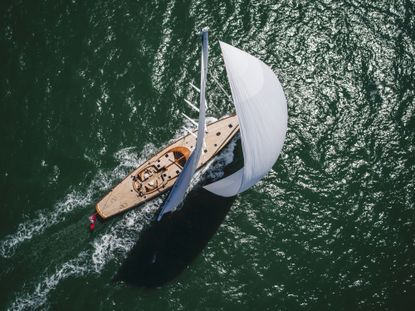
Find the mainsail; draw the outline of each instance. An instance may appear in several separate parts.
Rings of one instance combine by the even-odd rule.
[[[205,132],[205,120],[206,104],[205,93],[207,76],[208,56],[208,29],[204,28],[201,33],[202,43],[201,68],[200,100],[197,140],[195,148],[180,174],[163,206],[161,211],[157,218],[159,222],[165,213],[175,210],[180,204],[183,201],[186,191],[190,185],[191,179],[196,169],[201,153],[203,145]]]
[[[220,42],[233,99],[240,125],[241,139],[244,158],[244,168],[225,178],[203,187],[215,194],[226,197],[233,196],[246,190],[259,181],[263,176],[269,172],[276,161],[282,149],[286,134],[288,117],[287,112],[287,102],[281,85],[277,77],[271,69],[260,60],[228,44]]]

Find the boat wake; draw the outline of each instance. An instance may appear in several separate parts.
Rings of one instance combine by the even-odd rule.
[[[114,154],[114,157],[119,163],[112,171],[105,171],[99,170],[85,190],[81,192],[79,189],[75,189],[70,192],[60,201],[55,204],[52,209],[39,211],[33,218],[18,225],[16,232],[8,235],[0,241],[0,256],[6,258],[13,256],[19,246],[25,242],[43,233],[49,228],[62,223],[73,212],[85,208],[94,203],[97,198],[104,190],[108,190],[113,184],[114,180],[124,178],[127,173],[145,160],[147,156],[155,151],[154,145],[150,144],[145,146],[141,157],[139,157],[133,152],[135,148],[130,147],[122,149]]]
[[[78,257],[68,261],[56,269],[54,273],[48,275],[40,282],[36,286],[34,290],[31,294],[26,294],[18,295],[16,299],[12,304],[8,310],[31,310],[38,309],[46,303],[49,292],[55,288],[60,282],[62,280],[75,275],[80,276],[84,275],[87,271],[87,267],[82,264],[86,257],[88,257],[87,253],[83,252],[78,255]]]
[[[112,262],[121,265],[128,253],[134,246],[144,227],[149,225],[156,212],[163,202],[163,196],[146,203],[141,209],[134,209],[122,215],[108,226],[103,225],[101,231],[97,231],[93,241],[85,241],[81,248],[72,247],[78,255],[74,258],[45,267],[34,280],[26,282],[21,291],[17,293],[9,308],[11,310],[39,309],[47,305],[49,294],[64,280],[71,277],[80,278],[93,275],[100,275],[106,266]],[[12,256],[16,250],[23,242],[31,240],[35,236],[41,235],[50,227],[58,224],[73,211],[83,209],[95,202],[96,198],[105,190],[109,189],[113,185],[115,180],[124,178],[132,168],[136,167],[150,155],[156,151],[154,145],[148,145],[139,157],[135,152],[135,148],[126,148],[115,153],[114,157],[119,163],[113,170],[105,172],[101,171],[97,173],[93,181],[84,192],[75,190],[71,192],[61,201],[56,204],[51,212],[43,211],[33,220],[20,224],[16,233],[11,234],[1,241],[1,255],[7,258]],[[223,166],[232,162],[233,154],[237,139],[235,137],[219,155],[196,174],[190,188],[198,187],[207,178],[220,178],[223,174]]]
[[[84,194],[77,191],[72,191],[61,201],[56,204],[52,211],[44,210],[39,212],[34,218],[19,224],[16,232],[5,237],[0,243],[0,256],[7,258],[13,256],[17,248],[24,242],[31,239],[35,236],[42,234],[46,229],[65,220],[66,215],[79,208],[91,204],[92,191],[88,191]]]
[[[114,260],[118,261],[122,260],[133,246],[142,228],[150,222],[151,217],[161,204],[161,200],[155,200],[145,205],[143,209],[133,211],[127,215],[123,215],[122,219],[93,241],[92,244],[88,244],[76,257],[56,266],[53,272],[49,272],[48,268],[43,271],[41,275],[41,280],[35,281],[34,289],[30,292],[23,291],[17,295],[15,300],[10,307],[10,310],[30,310],[42,308],[47,303],[48,295],[58,286],[60,282],[70,277],[79,277],[100,274],[101,272],[108,263]]]

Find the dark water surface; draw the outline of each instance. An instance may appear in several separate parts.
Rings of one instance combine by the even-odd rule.
[[[5,1],[0,3],[0,190],[0,309],[23,310],[45,309],[62,310],[411,310],[415,304],[415,6],[414,1],[159,1],[155,0],[137,1]],[[282,82],[288,101],[289,127],[283,152],[271,172],[256,186],[231,202],[208,200],[224,219],[209,241],[186,239],[196,245],[192,259],[172,281],[155,289],[145,289],[113,281],[132,249],[146,249],[144,245],[133,247],[138,239],[151,233],[143,231],[161,203],[159,199],[98,226],[93,236],[86,231],[87,219],[98,199],[148,156],[182,132],[183,120],[178,112],[192,113],[182,99],[198,97],[187,84],[199,81],[199,44],[194,32],[206,25],[210,27],[210,75],[215,74],[227,87],[217,39],[228,42],[255,55],[271,66]],[[232,112],[232,105],[211,82],[208,89],[208,101],[214,103],[209,113],[215,117]],[[233,149],[229,148],[220,158],[229,162]],[[222,170],[213,164],[205,173],[216,174]],[[172,243],[178,243],[177,235],[172,235]]]

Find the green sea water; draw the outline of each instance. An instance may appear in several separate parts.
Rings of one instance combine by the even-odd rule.
[[[415,305],[415,3],[409,0],[395,1],[330,0],[310,1],[193,1],[179,0],[99,1],[3,0],[0,4],[0,310],[411,310]],[[207,197],[195,188],[187,204],[188,216],[177,226],[158,229],[150,222],[162,203],[162,198],[100,224],[92,235],[87,230],[88,219],[97,201],[128,173],[165,144],[183,133],[181,112],[192,113],[183,101],[186,97],[197,103],[197,95],[188,85],[199,82],[200,43],[195,33],[205,26],[210,28],[209,76],[215,75],[229,91],[217,41],[222,40],[246,51],[267,63],[278,75],[287,97],[289,118],[287,136],[282,153],[270,173],[256,186],[231,200]],[[127,274],[137,280],[145,275],[151,280],[160,277],[144,267],[139,259],[153,251],[155,240],[160,253],[169,254],[159,271],[172,274],[168,281],[149,288],[115,280],[128,262]],[[210,79],[208,85],[209,115],[217,118],[234,110],[232,105]],[[242,153],[235,142],[219,157],[222,162],[240,161]],[[200,183],[224,169],[213,163],[198,179]],[[183,269],[171,272],[180,262]]]

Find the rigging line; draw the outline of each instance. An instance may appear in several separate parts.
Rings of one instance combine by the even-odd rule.
[[[186,114],[182,113],[181,114],[193,124],[197,126],[195,127],[198,127],[198,123],[196,122],[188,116]],[[205,122],[204,126],[205,128],[205,133],[208,133],[207,127]]]
[[[183,126],[183,127],[187,132],[195,137],[197,137],[197,136],[194,132],[187,128],[188,127]]]
[[[181,114],[193,124],[197,126],[198,126],[198,123],[196,122],[188,116],[186,114],[182,113]]]
[[[191,82],[189,83],[191,87],[195,89],[196,91],[200,93],[200,89]]]
[[[191,82],[189,82],[190,86],[198,92],[200,93],[200,89]],[[206,99],[205,98],[205,103],[206,109],[209,109],[208,103]]]
[[[199,112],[199,108],[198,108],[189,101],[190,100],[184,99],[185,102],[191,107],[198,112]]]

